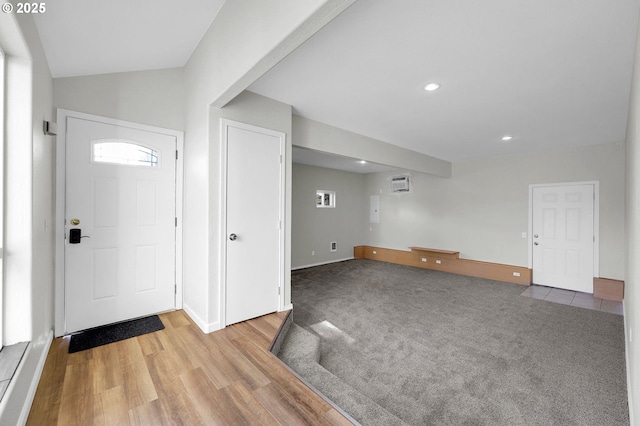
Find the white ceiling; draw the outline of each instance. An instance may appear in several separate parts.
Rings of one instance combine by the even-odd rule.
[[[253,92],[291,104],[299,115],[443,159],[453,161],[624,140],[638,12],[638,0],[455,0],[359,0],[249,88]],[[443,85],[439,91],[428,93],[422,89],[431,80]],[[500,141],[506,133],[515,138],[508,143]]]
[[[624,140],[639,0],[396,0],[359,0],[248,89],[292,105],[296,114],[450,161],[618,141]],[[34,18],[54,77],[73,76],[184,66],[225,0],[57,0],[47,3],[47,12]],[[430,94],[421,88],[431,80],[441,83],[441,89]],[[505,133],[515,136],[509,144],[499,140]]]
[[[33,15],[53,77],[63,77],[179,67],[184,66],[223,4],[224,0],[56,0],[46,3],[46,13]]]

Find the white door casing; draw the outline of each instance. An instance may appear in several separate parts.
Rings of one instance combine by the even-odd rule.
[[[589,293],[593,293],[593,277],[597,275],[598,254],[597,245],[597,182],[550,185],[531,185],[530,190],[530,255],[533,283],[548,286]]]
[[[175,157],[182,149],[182,133],[163,129],[67,111],[59,110],[58,121],[62,143],[58,147],[58,179],[57,213],[62,211],[63,224],[55,230],[58,237],[56,267],[62,269],[64,275],[56,277],[56,308],[62,305],[62,315],[56,309],[56,336],[62,334],[178,308],[182,306],[181,253],[182,162]],[[146,155],[155,165],[114,164],[111,158],[103,159],[94,156],[114,143],[124,143],[138,152],[147,148],[155,152]],[[70,244],[70,229],[80,229],[83,237],[78,244]],[[76,226],[71,219],[80,221]]]
[[[284,171],[285,137],[284,133],[223,119],[221,123],[222,140],[221,195],[221,261],[220,274],[221,290],[220,323],[221,327],[283,309],[284,303],[284,196],[285,186]]]

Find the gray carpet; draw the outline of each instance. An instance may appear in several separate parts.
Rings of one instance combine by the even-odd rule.
[[[414,425],[629,425],[627,402],[623,324],[622,316],[518,296],[524,288],[517,285],[367,260],[354,260],[292,272],[293,322],[321,337],[320,364],[334,375],[406,423]],[[376,421],[351,414],[364,425]],[[331,393],[319,384],[310,382],[322,392]],[[340,406],[340,394],[332,398]]]

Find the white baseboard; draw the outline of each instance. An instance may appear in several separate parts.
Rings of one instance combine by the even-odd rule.
[[[355,257],[350,257],[346,258],[317,263],[300,266],[292,267],[291,269],[292,271],[309,268],[312,267],[319,266],[346,261],[355,259],[353,258]]]
[[[190,308],[187,304],[183,302],[183,306],[182,308],[184,311],[194,322],[204,333],[208,334],[214,331],[221,330],[220,324],[218,321],[210,323],[207,323],[198,316],[193,309]]]
[[[630,426],[635,426],[634,417],[634,406],[633,402],[634,402],[631,383],[632,378],[631,377],[630,370],[629,347],[628,349],[629,341],[627,321],[627,316],[623,314],[624,324],[625,350],[626,373],[627,377],[627,384],[628,406],[629,412]],[[623,300],[623,313],[626,312],[626,305],[624,302],[627,300]]]
[[[53,330],[50,330],[47,336],[46,341],[41,351],[35,373],[32,379],[20,417],[19,424],[26,424],[35,395],[44,367],[51,344],[53,340]]]
[[[46,335],[42,337],[44,341],[39,345],[34,345],[32,341],[28,345],[5,393],[0,404],[0,424],[4,421],[9,421],[18,425],[25,425],[27,421],[44,367],[53,338],[53,330],[50,330]],[[12,400],[17,398],[13,393],[23,388],[19,383],[24,380],[29,383],[24,399],[20,401],[23,406],[17,407],[14,400],[12,408],[7,405]],[[37,357],[37,362],[33,371],[24,371],[25,365],[29,364],[34,365],[31,361],[33,357]],[[9,420],[5,417],[12,418],[16,420]],[[23,374],[27,376],[22,378]]]

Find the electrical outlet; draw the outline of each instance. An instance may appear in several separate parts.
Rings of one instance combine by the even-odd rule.
[[[439,259],[437,259],[436,262],[436,264],[440,264],[443,262]]]
[[[421,261],[426,263],[427,262],[427,258],[421,258]]]
[[[374,255],[377,254],[377,251],[374,250],[373,253]]]
[[[513,272],[513,276],[515,277],[519,277],[522,275],[518,272]]]

